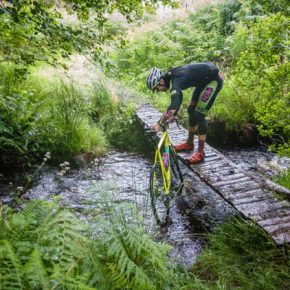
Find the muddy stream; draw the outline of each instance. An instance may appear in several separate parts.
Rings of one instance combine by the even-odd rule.
[[[25,194],[24,198],[31,199],[57,200],[61,205],[74,209],[79,217],[88,219],[93,212],[97,210],[101,200],[105,197],[114,203],[125,201],[135,204],[143,215],[148,232],[156,238],[172,245],[171,257],[173,262],[189,266],[194,262],[206,243],[204,235],[207,231],[211,231],[216,225],[224,221],[227,217],[236,213],[232,207],[185,166],[181,165],[185,181],[185,186],[182,194],[175,202],[171,208],[168,225],[161,229],[156,226],[152,217],[149,200],[148,187],[149,172],[152,165],[152,161],[140,155],[125,152],[111,151],[106,155],[96,160],[89,166],[76,170],[72,169],[62,177],[58,178],[59,169],[44,168],[37,183]],[[222,152],[229,158],[236,162],[246,170],[255,171],[255,164],[258,158],[270,154],[255,150],[233,150]],[[0,188],[0,200],[5,204],[13,204],[13,196],[9,195],[6,187]]]

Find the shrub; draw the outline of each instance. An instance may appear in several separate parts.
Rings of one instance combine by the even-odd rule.
[[[239,50],[238,56],[234,70],[236,86],[239,88],[241,94],[245,96],[253,106],[253,115],[256,120],[260,134],[271,138],[276,138],[279,134],[285,140],[282,143],[283,148],[289,147],[290,128],[287,120],[289,116],[289,110],[287,106],[289,95],[287,88],[288,84],[288,78],[289,64],[287,60],[287,44],[288,38],[286,30],[288,19],[279,13],[277,14],[268,16],[260,19],[248,29],[242,25],[237,29],[234,35],[234,42],[238,46],[242,44]]]
[[[45,142],[45,146],[50,149],[51,152],[60,155],[71,156],[78,153],[87,152],[91,152],[97,154],[104,152],[107,144],[103,133],[93,122],[89,115],[92,110],[92,102],[91,97],[87,91],[78,89],[71,84],[62,83],[58,84],[56,82],[52,93],[50,102],[51,108],[46,117],[43,121],[46,123],[45,128],[48,139]]]
[[[77,90],[73,85],[52,81],[46,82],[32,75],[20,74],[17,66],[6,64],[1,64],[0,69],[1,73],[0,78],[0,92],[1,96],[0,105],[0,130],[1,134],[0,141],[1,162],[4,166],[13,167],[24,166],[41,158],[46,151],[52,152],[52,157],[77,154],[83,152],[101,153],[105,151],[107,144],[103,133],[92,120],[90,116],[91,108],[91,97],[88,92]]]
[[[9,165],[19,166],[30,159],[29,154],[41,151],[40,146],[41,145],[36,141],[42,137],[45,130],[38,124],[43,116],[42,113],[46,108],[48,95],[39,81],[31,78],[25,78],[28,76],[21,73],[21,67],[14,66],[6,63],[0,66],[0,125],[0,129],[1,135],[0,140],[1,162],[4,166]]]

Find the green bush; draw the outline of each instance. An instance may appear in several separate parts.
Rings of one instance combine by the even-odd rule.
[[[234,68],[235,84],[239,89],[239,93],[246,97],[253,111],[253,115],[259,131],[262,136],[266,136],[275,139],[279,136],[278,141],[283,147],[283,152],[287,152],[289,147],[290,129],[288,120],[289,116],[289,109],[287,105],[289,101],[288,80],[289,65],[287,44],[289,39],[286,30],[288,23],[287,18],[278,13],[260,19],[248,28],[242,25],[238,27],[234,35],[233,41],[238,48],[239,52],[235,53],[238,57]],[[280,141],[284,139],[284,143]]]
[[[29,155],[33,152],[37,152],[41,151],[40,145],[37,141],[44,132],[44,128],[38,125],[43,116],[42,112],[47,110],[47,101],[48,95],[40,82],[34,79],[25,77],[21,72],[22,67],[13,66],[6,63],[0,66],[0,126],[1,136],[0,138],[1,164],[6,165],[13,165],[18,166],[26,162],[30,159]]]
[[[97,126],[90,117],[91,107],[91,95],[87,92],[78,90],[72,85],[54,81],[44,81],[32,75],[23,74],[17,66],[6,64],[0,65],[0,92],[1,96],[0,103],[0,130],[1,134],[0,141],[1,163],[5,166],[12,167],[26,166],[29,162],[33,162],[42,157],[44,153],[48,151],[52,152],[53,158],[65,156],[69,156],[83,152],[91,152],[97,154],[104,152],[107,146],[104,134]]]
[[[225,123],[228,130],[238,130],[243,124],[248,123],[254,123],[253,110],[255,104],[254,99],[249,98],[247,95],[240,91],[235,82],[235,78],[233,77],[230,79],[225,79],[224,87],[221,92],[218,96],[213,107],[210,112],[210,116]]]
[[[96,154],[103,153],[106,148],[106,141],[103,133],[96,125],[89,116],[93,105],[90,94],[84,90],[78,89],[71,84],[57,83],[53,87],[50,102],[50,110],[43,121],[43,125],[45,128],[47,138],[45,142],[45,147],[58,156],[72,156],[75,154],[85,152],[90,152]]]

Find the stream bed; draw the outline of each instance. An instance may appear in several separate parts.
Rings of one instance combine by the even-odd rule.
[[[24,197],[29,200],[34,199],[57,200],[61,206],[68,207],[74,209],[80,218],[89,219],[91,214],[98,210],[99,204],[104,198],[114,203],[127,202],[135,204],[144,218],[147,231],[156,238],[172,245],[171,258],[174,263],[180,263],[187,267],[194,263],[206,242],[204,236],[206,232],[211,231],[220,223],[224,221],[227,217],[236,213],[234,209],[213,190],[203,182],[182,163],[181,168],[184,176],[185,184],[182,194],[174,203],[170,212],[168,225],[162,228],[157,227],[153,219],[150,207],[148,187],[149,175],[152,161],[140,155],[126,152],[111,151],[103,157],[96,159],[90,165],[77,170],[73,169],[60,178],[59,170],[50,168],[43,169],[39,179],[35,185],[25,193]],[[248,151],[243,154],[237,151],[222,152],[228,157],[240,162],[245,169],[254,168],[255,159],[261,156],[261,152]],[[3,203],[11,204],[13,199],[2,186],[0,199]]]

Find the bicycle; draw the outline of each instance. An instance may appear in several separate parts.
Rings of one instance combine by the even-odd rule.
[[[178,162],[178,158],[175,152],[174,147],[170,140],[167,130],[169,126],[168,123],[161,126],[162,130],[162,134],[160,139],[157,145],[155,153],[155,161],[150,173],[150,180],[149,185],[151,205],[154,217],[158,225],[163,226],[167,223],[168,213],[169,215],[170,204],[177,196],[181,194],[183,186],[183,178]],[[178,127],[179,127],[177,119],[175,119]]]

